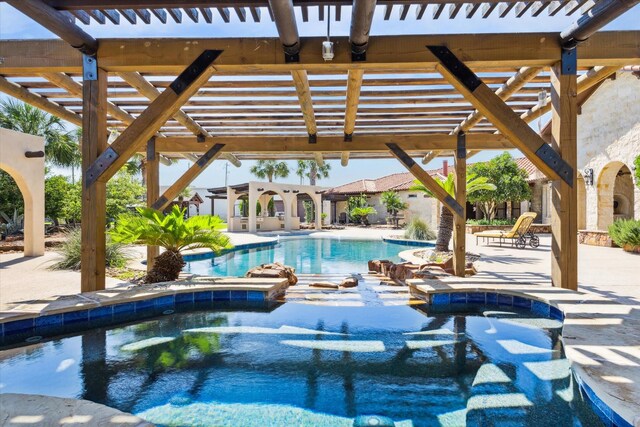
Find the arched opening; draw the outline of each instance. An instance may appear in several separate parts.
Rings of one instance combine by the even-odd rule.
[[[577,211],[578,229],[583,230],[587,228],[587,223],[586,200],[586,186],[585,181],[581,174],[578,174],[577,185],[577,201],[578,213]]]
[[[267,190],[257,195],[257,202],[255,207],[256,211],[256,231],[264,230],[269,231],[285,229],[285,208],[282,194],[277,191],[271,190]]]
[[[615,161],[608,164],[602,170],[598,179],[597,189],[598,193],[598,218],[597,222],[599,230],[607,230],[614,220],[625,219],[630,219],[634,217],[634,205],[635,201],[633,180],[631,170],[622,162]]]
[[[302,228],[321,228],[321,210],[322,210],[320,198],[316,195],[305,192],[301,192],[296,194],[292,201],[292,216],[299,220]]]

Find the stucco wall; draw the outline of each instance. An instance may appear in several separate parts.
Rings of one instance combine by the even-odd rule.
[[[609,183],[604,182],[607,174],[603,172],[611,162],[621,162],[631,170],[636,156],[640,155],[640,79],[628,72],[618,72],[616,80],[606,80],[582,107],[582,111],[578,118],[578,168],[580,172],[587,168],[592,168],[594,172],[594,185],[586,187],[586,228],[591,229],[605,229],[608,221],[605,217],[611,207],[603,197],[598,197],[597,191],[598,187],[605,190]],[[635,186],[634,217],[640,220],[640,190]]]
[[[35,152],[44,150],[44,138],[25,134],[6,129],[0,128],[0,168],[11,175],[21,191],[24,201],[24,256],[39,256],[44,254],[44,219],[45,215],[44,196],[44,184],[45,162],[44,157],[28,158],[24,155],[28,151]]]

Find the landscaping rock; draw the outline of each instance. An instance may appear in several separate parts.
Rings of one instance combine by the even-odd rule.
[[[329,289],[335,289],[335,290],[339,289],[339,285],[338,284],[326,281],[322,281],[320,282],[315,282],[309,283],[310,288],[311,287],[315,287]]]
[[[387,260],[370,260],[368,263],[368,267],[369,271],[373,271],[377,273],[382,273],[382,266],[386,264],[391,264],[391,261]]]
[[[349,277],[345,279],[340,283],[340,287],[346,288],[350,288],[357,287],[358,285],[358,279],[355,277]]]
[[[295,285],[298,281],[297,277],[295,274],[295,269],[289,266],[284,265],[280,263],[274,263],[270,264],[264,264],[258,267],[251,268],[246,274],[245,277],[256,278],[287,278],[290,286]]]

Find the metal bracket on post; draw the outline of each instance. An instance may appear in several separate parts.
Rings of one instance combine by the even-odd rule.
[[[309,134],[308,137],[308,143],[311,144],[316,144],[317,142],[317,134]]]
[[[566,184],[573,188],[573,168],[566,162],[560,156],[550,145],[545,143],[535,153],[541,160],[558,174]]]
[[[146,155],[147,161],[153,161],[156,159],[156,155],[157,155],[155,147],[156,147],[156,139],[157,138],[153,137],[148,141],[147,146],[147,151]]]
[[[197,142],[200,143],[204,143],[206,140],[206,136],[204,134],[200,133],[197,136]]]
[[[467,155],[466,144],[466,134],[463,132],[459,132],[457,135],[457,142],[456,157],[459,159],[465,159]]]
[[[561,75],[575,75],[577,72],[577,49],[562,49],[561,58]]]
[[[285,52],[284,55],[285,59],[285,63],[299,63],[300,61],[299,52],[297,53],[293,53],[293,54]]]
[[[362,53],[357,53],[352,51],[352,62],[362,62],[366,61],[366,51],[360,52]]]
[[[91,55],[83,54],[83,81],[93,81],[97,80],[98,73],[97,70],[97,61],[96,57]]]
[[[352,142],[353,134],[346,134],[345,132],[344,137],[344,142]]]
[[[97,160],[89,167],[84,178],[85,184],[87,188],[97,181],[98,177],[120,156],[112,147],[108,147],[105,151],[101,153]]]

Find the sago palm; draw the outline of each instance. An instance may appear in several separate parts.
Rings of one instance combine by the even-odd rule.
[[[272,182],[274,178],[278,178],[279,177],[284,178],[288,177],[289,173],[289,169],[287,163],[280,161],[279,163],[275,160],[259,160],[256,164],[250,168],[250,172],[257,177],[261,179],[267,178],[269,182]]]
[[[218,255],[224,250],[232,247],[227,236],[216,230],[221,225],[222,221],[219,217],[207,215],[195,216],[184,220],[184,210],[174,205],[170,213],[166,214],[150,208],[137,208],[138,214],[130,213],[124,214],[118,217],[115,227],[110,233],[114,241],[131,244],[137,244],[163,247],[166,251],[156,258],[154,265],[147,275],[146,282],[151,283],[176,280],[185,264],[181,252],[188,249],[208,248]]]
[[[435,248],[436,251],[448,251],[449,244],[453,230],[453,213],[443,204],[441,208],[441,213]],[[474,174],[468,174],[466,180],[466,187],[468,195],[481,190],[487,190],[491,191],[496,189],[495,184],[489,183],[487,177],[479,177]],[[451,172],[444,181],[436,177],[435,180],[450,196],[455,197],[455,189],[454,176]],[[424,192],[433,198],[433,193],[420,182],[416,180],[409,190]]]

